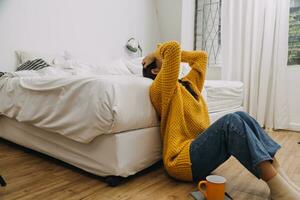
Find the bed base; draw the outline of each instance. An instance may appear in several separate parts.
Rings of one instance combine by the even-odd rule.
[[[134,175],[128,177],[114,176],[110,176],[102,177],[85,171],[70,164],[42,153],[20,145],[7,140],[3,138],[0,138],[0,143],[2,143],[10,146],[11,147],[19,149],[25,152],[26,153],[30,153],[31,155],[41,157],[42,159],[46,159],[56,163],[57,164],[62,165],[65,167],[78,172],[86,175],[92,178],[98,179],[99,180],[105,183],[109,186],[111,187],[115,187],[120,185],[133,178],[149,172],[161,167],[162,166],[162,162],[161,160],[157,162],[151,166],[141,171]],[[2,177],[0,175],[0,186],[6,186],[6,183]]]
[[[107,185],[111,187],[115,187],[120,185],[125,182],[127,178],[122,177],[118,176],[106,176],[108,177],[104,177],[104,181]]]

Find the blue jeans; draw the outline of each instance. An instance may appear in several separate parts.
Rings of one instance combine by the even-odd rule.
[[[225,115],[214,123],[191,143],[190,150],[190,157],[192,165],[192,170],[193,180],[196,181],[202,180],[220,165],[226,161],[232,154],[235,158],[254,175],[258,178],[260,177],[257,167],[258,164],[264,161],[271,161],[277,151],[281,146],[274,141],[273,141],[253,118],[245,112],[236,112],[234,113]]]

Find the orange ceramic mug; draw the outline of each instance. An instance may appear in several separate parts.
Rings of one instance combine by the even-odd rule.
[[[207,200],[224,200],[225,196],[225,184],[226,180],[224,177],[215,175],[211,175],[206,177],[206,180],[202,181],[199,182],[198,187],[199,191],[202,193],[203,193]]]

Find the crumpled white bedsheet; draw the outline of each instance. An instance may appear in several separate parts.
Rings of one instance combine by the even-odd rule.
[[[49,67],[38,71],[28,71],[14,72],[5,76],[0,79],[0,113],[10,118],[13,118],[20,122],[25,122],[52,132],[58,133],[73,140],[83,143],[88,143],[101,134],[107,134],[136,129],[158,126],[159,122],[149,96],[149,90],[152,80],[141,77],[130,75],[113,75],[103,74],[95,68],[91,69],[85,69],[73,67]]]

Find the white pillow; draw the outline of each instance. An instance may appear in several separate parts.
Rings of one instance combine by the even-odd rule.
[[[69,70],[67,69],[73,70],[77,70],[89,72],[98,75],[132,75],[132,74],[121,59],[120,59],[113,61],[110,63],[104,65],[96,64],[92,64],[78,60],[69,60],[63,63],[56,64],[55,66],[64,69]]]
[[[126,66],[132,74],[138,75],[142,75],[142,71],[143,67],[142,65],[142,61],[144,57],[138,57],[140,58],[130,59],[123,59],[123,63],[124,62]]]
[[[37,52],[25,51],[21,51],[19,50],[14,52],[16,53],[19,63],[20,64],[22,64],[29,60],[32,60],[40,58],[47,62],[47,63],[51,65],[52,64],[62,63],[66,61],[65,55],[63,54],[45,54]]]
[[[106,65],[101,66],[101,68],[99,65],[99,70],[101,70],[101,72],[105,74],[120,75],[132,75],[132,74],[129,70],[125,64],[122,59],[118,59]]]

